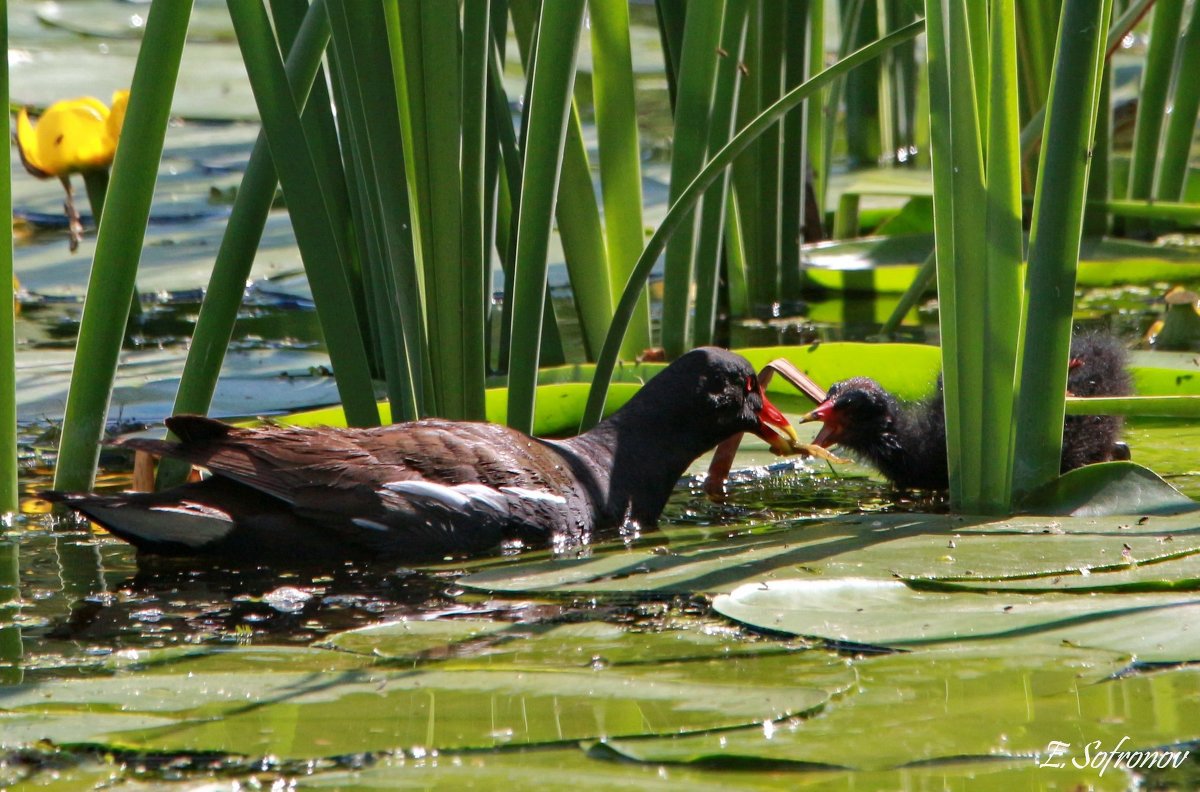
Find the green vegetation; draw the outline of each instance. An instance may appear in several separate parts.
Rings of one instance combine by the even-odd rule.
[[[11,236],[0,245],[0,285],[9,285],[11,289],[0,295],[0,458],[16,461],[17,456],[16,365],[15,359],[16,343],[15,329],[16,281],[13,269],[13,244]],[[16,511],[18,501],[18,486],[16,465],[0,467],[0,514]],[[7,217],[12,215],[11,159],[0,171],[0,216]],[[0,66],[0,99],[5,107],[9,106],[9,69],[7,61]],[[7,2],[0,0],[0,41],[7,50],[8,37]],[[11,139],[11,118],[6,114],[1,130],[5,140]],[[0,586],[5,579],[0,576]]]
[[[1143,286],[1130,297],[1144,316],[1159,283],[1200,280],[1195,248],[1160,244],[1162,234],[1200,228],[1200,185],[1193,152],[1199,99],[1200,5],[1176,0],[926,0],[722,0],[629,5],[625,0],[239,1],[222,6],[154,0],[142,36],[125,134],[106,195],[99,175],[86,182],[95,214],[105,205],[54,485],[92,486],[145,231],[177,70],[204,35],[237,48],[262,125],[216,251],[172,409],[209,411],[280,187],[320,326],[302,341],[324,340],[341,404],[279,418],[286,423],[368,425],[429,415],[500,421],[550,436],[592,425],[665,365],[641,354],[659,343],[668,355],[773,325],[816,294],[891,294],[862,324],[933,344],[842,343],[820,333],[742,350],[757,368],[783,355],[821,384],[866,374],[906,400],[925,397],[945,372],[953,512],[936,499],[909,505],[853,468],[811,461],[735,478],[725,503],[709,504],[693,479],[673,496],[660,533],[636,530],[566,559],[539,548],[414,570],[331,567],[314,571],[136,567],[128,548],[67,524],[0,542],[0,786],[56,781],[61,788],[207,778],[212,772],[319,789],[487,783],[783,788],[1127,788],[1128,772],[1037,767],[1052,740],[1149,750],[1200,740],[1199,632],[1200,542],[1195,531],[1200,408],[1195,301],[1180,296],[1165,338],[1184,352],[1133,352],[1134,397],[1083,401],[1064,392],[1077,289]],[[1126,414],[1134,459],[1056,475],[1063,414]],[[1195,785],[1195,764],[1139,782],[1149,788]],[[770,399],[793,414],[811,406],[776,377]],[[643,96],[661,83],[670,117],[649,120]],[[0,421],[12,430],[15,377],[0,387]],[[85,22],[38,11],[57,36]],[[11,356],[13,315],[0,313],[0,350]],[[561,257],[570,289],[550,292],[554,263]],[[636,43],[649,32],[656,70],[650,75]],[[895,165],[882,173],[843,175],[843,165]],[[0,504],[16,508],[16,465]],[[162,466],[159,484],[177,483],[187,470]],[[862,304],[826,304],[846,323]],[[774,462],[752,441],[743,460]]]

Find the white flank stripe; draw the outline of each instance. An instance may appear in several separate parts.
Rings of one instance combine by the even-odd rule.
[[[383,488],[394,493],[411,497],[432,500],[448,508],[459,510],[466,510],[472,506],[503,514],[508,512],[507,505],[501,492],[482,484],[474,483],[450,486],[424,481],[398,481],[384,484]]]
[[[515,486],[501,486],[500,491],[519,497],[527,499],[547,502],[560,505],[566,505],[566,498],[559,495],[542,490],[538,490]]]
[[[456,492],[454,488],[435,483],[423,481],[398,481],[383,484],[383,488],[396,493],[435,500],[450,508],[459,509],[466,507],[470,499],[464,494]]]
[[[453,487],[457,492],[461,493],[475,503],[497,513],[508,513],[508,506],[502,493],[491,487],[481,484],[464,484]]]
[[[182,514],[194,517],[203,517],[232,523],[231,517],[224,511],[198,503],[187,501],[182,501],[175,505],[162,505],[150,507],[150,511]]]

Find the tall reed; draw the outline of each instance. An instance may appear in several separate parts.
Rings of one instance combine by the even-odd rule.
[[[7,286],[0,295],[0,458],[6,461],[0,468],[0,514],[14,512],[18,509],[19,492],[17,477],[16,337],[15,330],[16,299],[12,227],[9,223],[7,238],[0,246],[0,286]],[[12,196],[11,161],[7,159],[0,173],[0,217],[12,217]],[[0,66],[0,102],[5,107],[9,107],[9,66],[6,58]],[[0,0],[0,42],[7,52],[8,34],[7,0]],[[11,118],[6,111],[1,131],[5,140],[11,139]]]
[[[1013,470],[1013,488],[1016,493],[1027,492],[1057,476],[1059,470],[1074,300],[1075,280],[1090,164],[1088,153],[1096,123],[1107,35],[1112,5],[1110,0],[1064,0],[1053,74],[1051,79],[1030,236],[1022,337]]]
[[[79,334],[54,484],[57,489],[81,490],[92,486],[126,322],[134,295],[134,280],[162,151],[165,130],[192,5],[191,0],[153,0],[148,15],[131,85],[131,93],[122,133],[123,144],[118,145],[100,227]]]
[[[0,513],[9,514],[17,511],[19,498],[17,474],[17,429],[15,357],[15,301],[12,230],[10,223],[7,240],[0,248],[0,285],[8,285],[7,294],[0,294],[0,452],[5,463],[0,469]],[[14,622],[16,603],[20,600],[18,550],[16,542],[0,540],[0,683],[17,684],[23,680],[19,662],[23,652],[20,629]],[[10,217],[12,209],[11,162],[7,161],[0,174],[0,216]],[[5,107],[9,106],[9,67],[7,57],[0,66],[0,97]],[[8,0],[0,0],[0,42],[8,51]],[[4,140],[10,139],[11,118],[6,112],[3,124]]]

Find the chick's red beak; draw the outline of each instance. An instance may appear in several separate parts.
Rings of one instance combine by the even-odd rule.
[[[824,448],[827,448],[839,442],[842,426],[833,400],[827,400],[813,410],[801,417],[800,422],[821,421],[823,425],[811,444]]]
[[[758,413],[758,424],[755,433],[769,444],[774,453],[782,455],[792,454],[798,438],[795,430],[780,411],[769,401],[760,386],[759,392],[762,397],[762,406]]]

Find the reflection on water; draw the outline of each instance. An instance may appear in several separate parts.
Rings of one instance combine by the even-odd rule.
[[[386,565],[335,563],[319,568],[282,569],[250,564],[236,566],[207,560],[136,558],[132,548],[110,537],[85,530],[63,531],[34,528],[21,536],[22,624],[26,647],[26,668],[88,665],[126,649],[160,648],[188,644],[252,643],[307,644],[331,632],[397,617],[429,618],[460,613],[501,616],[500,611],[514,608],[480,600],[459,602],[451,573],[427,573]]]

